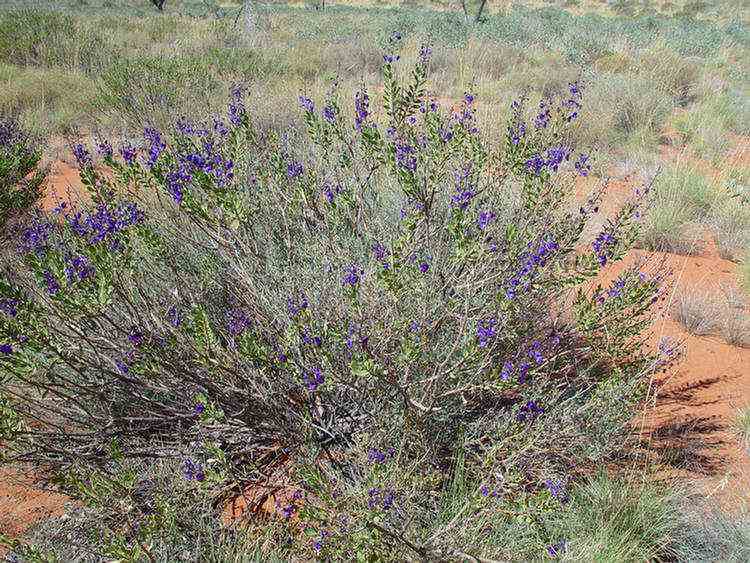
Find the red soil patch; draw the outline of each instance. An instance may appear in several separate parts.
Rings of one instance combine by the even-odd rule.
[[[0,471],[0,532],[11,537],[19,536],[24,533],[35,523],[45,518],[62,514],[64,505],[69,498],[54,492],[41,490],[35,486],[32,480],[9,468],[5,468]],[[0,557],[5,554],[4,548],[0,545]]]
[[[70,203],[86,197],[86,193],[80,178],[78,168],[61,161],[57,161],[51,165],[47,181],[47,190],[44,198],[42,202],[42,206],[45,210],[50,211],[61,202]]]

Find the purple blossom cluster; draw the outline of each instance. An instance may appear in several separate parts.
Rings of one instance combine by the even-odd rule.
[[[243,88],[239,85],[235,85],[231,91],[231,97],[228,109],[228,120],[235,127],[240,125],[246,114],[243,97]]]
[[[106,140],[100,140],[96,146],[97,154],[105,159],[110,159],[113,157],[114,151],[112,146],[110,142]]]
[[[568,500],[567,487],[567,479],[558,480],[556,479],[548,479],[544,481],[544,485],[549,492],[551,496],[561,502],[565,502]]]
[[[323,194],[325,195],[326,199],[329,204],[333,204],[337,196],[343,192],[343,187],[339,184],[334,185],[327,181],[324,185]]]
[[[388,258],[389,253],[385,246],[379,241],[373,244],[372,249],[373,254],[375,258],[382,266],[385,271],[390,270],[390,264]]]
[[[18,312],[19,300],[12,298],[4,298],[0,300],[0,312],[1,312],[11,318],[17,317]]]
[[[470,182],[471,172],[472,168],[471,165],[467,165],[454,172],[454,184],[457,192],[451,196],[451,206],[455,208],[463,211],[467,209],[476,194],[474,187]]]
[[[304,491],[297,489],[293,494],[291,498],[291,502],[282,508],[280,502],[276,499],[276,507],[281,510],[282,516],[286,519],[290,519],[296,512],[300,505],[299,501],[303,499],[304,495]]]
[[[540,366],[547,360],[549,353],[559,345],[560,337],[553,333],[548,337],[544,343],[539,340],[534,340],[528,345],[520,349],[516,354],[514,359],[505,361],[501,370],[501,379],[508,382],[512,377],[517,376],[519,384],[525,384],[527,380],[529,372],[533,365]]]
[[[379,465],[385,463],[390,459],[392,459],[395,455],[395,451],[393,447],[389,447],[386,452],[375,448],[370,448],[368,451],[368,462],[375,465]]]
[[[368,490],[368,508],[372,510],[379,509],[387,511],[392,508],[396,498],[395,491],[390,489],[376,488],[372,488]]]
[[[324,547],[326,539],[331,537],[332,533],[327,530],[321,530],[319,537],[313,541],[313,548],[317,554],[321,554],[320,553]]]
[[[355,104],[355,128],[357,131],[361,131],[362,127],[366,125],[367,120],[370,114],[369,104],[370,100],[366,91],[358,91],[355,95],[354,106]]]
[[[567,541],[563,539],[558,542],[547,547],[547,552],[550,557],[554,558],[563,555],[567,550]]]
[[[291,296],[287,299],[287,311],[290,318],[294,318],[298,316],[301,312],[308,309],[309,305],[308,298],[304,292],[299,292],[295,295]]]
[[[558,243],[548,236],[537,244],[535,247],[529,244],[529,250],[523,253],[520,257],[521,266],[511,278],[506,289],[506,298],[511,300],[515,298],[519,289],[528,290],[538,273],[539,269],[544,267],[550,259],[559,248]]]
[[[90,261],[85,255],[76,255],[72,256],[67,256],[65,260],[66,263],[64,271],[69,285],[71,285],[77,281],[85,281],[94,277],[96,272],[95,268]]]
[[[565,117],[567,122],[571,122],[577,118],[582,107],[581,103],[582,95],[580,85],[577,81],[569,84],[568,89],[569,96],[562,103],[562,107],[567,113]]]
[[[186,480],[192,481],[192,480],[196,481],[201,482],[205,480],[205,473],[202,465],[198,462],[188,458],[184,460],[183,465],[183,474]]]
[[[136,157],[138,152],[137,148],[129,143],[125,143],[120,147],[119,151],[124,161],[129,165],[134,165],[136,161]]]
[[[310,113],[314,113],[314,103],[312,99],[301,94],[298,99],[301,108],[305,111]]]
[[[606,229],[598,234],[592,245],[593,250],[596,256],[598,262],[601,267],[605,266],[613,255],[618,241],[610,229]]]
[[[497,329],[498,319],[490,317],[479,321],[478,320],[476,334],[477,332],[478,345],[481,349],[487,347],[491,340],[495,338],[497,334]]]
[[[48,295],[54,296],[58,294],[61,290],[61,286],[56,277],[48,269],[42,273],[42,275]]]
[[[475,100],[475,95],[469,92],[465,92],[460,110],[453,113],[452,120],[466,129],[470,134],[474,135],[478,133],[478,129],[474,124],[474,119],[475,109],[473,105]]]
[[[360,267],[354,264],[353,264],[346,268],[344,275],[342,278],[342,285],[347,286],[354,288],[361,282],[362,277],[364,274],[364,270]]]
[[[233,338],[241,335],[252,326],[252,322],[244,311],[238,308],[231,308],[226,313],[226,330]]]
[[[397,142],[395,146],[395,158],[397,165],[401,168],[410,172],[415,172],[417,165],[417,161],[416,150],[411,146],[403,143]]]
[[[320,368],[316,367],[307,371],[303,376],[303,381],[307,389],[312,392],[316,391],[318,387],[324,383],[325,379]]]
[[[14,350],[12,345],[8,343],[3,343],[1,344],[0,345],[0,354],[6,355],[10,355],[13,354]]]
[[[589,157],[586,153],[581,153],[578,158],[574,164],[574,166],[578,174],[583,177],[587,177],[591,171],[591,166]]]
[[[102,203],[98,205],[94,213],[86,213],[79,211],[66,217],[67,224],[78,237],[87,239],[89,244],[93,245],[103,242],[109,242],[112,246],[116,246],[116,239],[117,235],[136,225],[143,223],[145,216],[144,212],[133,202],[125,202],[118,205],[114,205],[107,203]]]
[[[533,421],[540,415],[545,412],[543,408],[534,400],[530,400],[521,407],[516,415],[516,420],[520,422]]]
[[[304,171],[304,167],[302,163],[297,161],[293,161],[287,164],[287,176],[290,180],[298,177],[302,175]]]
[[[539,104],[539,111],[534,120],[534,125],[537,130],[546,128],[550,122],[551,118],[552,100],[549,98],[543,98]]]
[[[550,172],[557,172],[562,163],[570,159],[571,151],[568,147],[561,145],[547,149],[545,156],[538,154],[533,156],[526,161],[525,165],[527,170],[537,176],[546,170]]]
[[[145,164],[150,168],[154,167],[162,153],[166,150],[166,144],[160,133],[157,129],[150,127],[144,128],[144,138],[148,145],[148,156]]]
[[[89,168],[93,166],[92,158],[90,153],[83,144],[75,144],[72,151],[74,156],[75,157],[79,168],[83,170]]]
[[[49,247],[50,238],[54,230],[54,224],[47,222],[38,222],[25,228],[21,233],[20,246],[21,253],[28,254],[33,253],[39,256],[43,255]]]
[[[489,210],[485,210],[480,212],[478,216],[477,223],[480,230],[485,231],[491,222],[495,220],[497,216],[493,211]]]

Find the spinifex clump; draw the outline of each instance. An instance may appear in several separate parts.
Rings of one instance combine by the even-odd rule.
[[[258,523],[254,532],[295,553],[328,558],[450,556],[460,552],[506,557],[502,534],[522,516],[558,510],[566,502],[565,486],[621,449],[626,424],[645,387],[646,374],[664,361],[635,344],[659,290],[658,280],[628,269],[611,287],[588,292],[585,284],[623,254],[635,236],[643,193],[608,223],[593,245],[581,239],[586,222],[597,212],[594,198],[580,208],[571,204],[570,178],[590,173],[589,160],[566,142],[584,103],[577,83],[529,115],[523,99],[513,103],[512,120],[502,142],[478,130],[475,96],[467,91],[457,112],[447,112],[426,92],[430,49],[424,48],[406,84],[395,78],[396,55],[384,57],[384,96],[379,105],[363,90],[343,102],[336,92],[321,102],[300,97],[308,144],[257,134],[237,88],[227,116],[207,125],[182,120],[172,134],[147,128],[142,147],[99,145],[106,176],[84,146],[75,150],[94,203],[29,225],[12,266],[16,274],[2,282],[0,324],[5,458],[39,463],[56,474],[66,489],[90,502],[120,556],[136,553],[168,531],[189,534],[191,513],[180,512],[182,498],[206,495],[218,503],[244,490],[274,494],[282,526]],[[172,486],[148,476],[153,458],[172,460]],[[524,524],[548,545],[560,543],[537,517]],[[100,502],[111,493],[122,502]]]

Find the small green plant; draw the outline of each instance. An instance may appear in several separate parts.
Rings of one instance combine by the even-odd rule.
[[[0,117],[0,233],[4,233],[6,224],[11,218],[28,210],[36,204],[43,195],[42,189],[46,173],[38,168],[41,152],[27,134],[23,131],[15,120]]]
[[[553,546],[564,558],[576,561],[618,562],[625,561],[656,561],[669,560],[675,556],[675,542],[679,525],[679,512],[677,504],[677,494],[662,484],[648,482],[643,476],[623,477],[612,477],[602,472],[571,490],[569,505],[552,518],[549,527],[551,535],[560,539],[558,544]]]

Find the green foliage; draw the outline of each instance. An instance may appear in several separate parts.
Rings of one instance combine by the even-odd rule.
[[[16,121],[8,118],[0,118],[0,233],[5,234],[6,223],[14,216],[27,211],[35,205],[41,198],[46,173],[38,168],[41,157],[41,153],[36,145],[20,127]]]
[[[634,482],[621,477],[615,478],[601,472],[590,480],[572,490],[569,506],[551,518],[554,537],[567,539],[567,548],[564,558],[576,561],[617,562],[624,561],[649,561],[670,560],[675,554],[675,544],[680,522],[680,515],[676,493],[665,492],[662,485],[651,483],[633,475]]]

